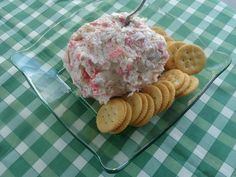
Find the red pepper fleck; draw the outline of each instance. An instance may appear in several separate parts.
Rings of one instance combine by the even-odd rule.
[[[90,85],[93,91],[96,91],[94,92],[98,91],[98,85],[96,83],[92,82],[91,81]]]
[[[68,46],[70,49],[75,47],[76,43],[76,41],[72,40],[71,39]]]
[[[133,66],[131,65],[133,64],[128,64],[127,66],[127,70],[130,71],[131,71]]]
[[[108,27],[109,26],[108,23],[104,22],[102,24],[103,27]]]
[[[123,70],[119,67],[120,68],[116,68],[116,73],[121,76],[124,74]]]
[[[126,20],[125,21],[125,17],[121,16],[120,15],[119,20],[122,24],[125,24]]]
[[[129,45],[127,46],[131,47],[133,43],[133,41],[130,36],[126,37],[125,38],[125,45]]]
[[[115,59],[120,56],[124,53],[124,50],[120,47],[118,47],[112,51],[109,55],[109,58],[114,59]]]
[[[100,72],[98,69],[94,68],[94,72],[95,76]]]
[[[88,83],[90,82],[91,78],[87,72],[86,72],[85,68],[81,68],[83,69],[81,70],[83,79]]]
[[[96,26],[100,24],[97,22],[92,22],[90,23],[92,26]]]
[[[81,58],[81,54],[79,52],[77,55],[77,59],[79,62]]]

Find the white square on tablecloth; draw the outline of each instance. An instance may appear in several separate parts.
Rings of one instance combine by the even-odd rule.
[[[20,112],[20,116],[24,119],[25,119],[31,114],[33,113],[27,108],[25,108]]]
[[[196,10],[191,7],[188,7],[186,10],[188,13],[193,14]]]
[[[225,8],[219,5],[217,5],[213,8],[216,10],[220,12]],[[221,3],[221,5],[222,5],[222,4]]]
[[[21,49],[22,48],[22,44],[19,42],[15,44],[12,48],[17,51]]]
[[[150,177],[150,175],[148,175],[145,171],[141,170],[137,176],[138,177]]]
[[[11,94],[7,96],[4,100],[7,104],[10,104],[16,100],[16,98],[12,95]]]
[[[49,127],[43,122],[42,123],[38,125],[36,129],[38,133],[42,135],[47,131]]]
[[[204,31],[204,30],[198,27],[195,27],[193,31],[195,33],[199,34],[199,35],[203,33]]]
[[[207,153],[207,152],[202,146],[198,145],[197,145],[193,152],[195,155],[201,159],[203,159]]]
[[[223,42],[223,40],[217,37],[216,36],[213,40],[213,42],[214,42],[219,45],[221,45]]]
[[[193,173],[183,166],[179,172],[178,175],[180,177],[190,177],[194,174]]]
[[[52,20],[48,19],[43,23],[47,26],[51,26],[54,22]]]
[[[228,118],[231,118],[232,114],[233,116],[233,111],[227,107],[224,107],[221,112],[222,114]]]
[[[9,37],[10,39],[10,35],[7,33],[3,33],[0,37],[1,40],[4,41],[8,39]]]
[[[131,139],[138,144],[140,144],[144,138],[143,134],[139,133],[138,131],[134,131],[132,135],[130,136],[130,140]]]
[[[8,14],[6,14],[3,18],[7,20],[8,20],[13,17],[9,12]]]
[[[197,116],[197,114],[190,109],[185,113],[185,115],[192,123],[194,121]]]
[[[60,153],[66,146],[67,145],[63,139],[59,138],[53,145]]]
[[[219,171],[224,175],[227,177],[230,177],[232,174],[234,170],[235,169],[231,167],[231,166],[224,162],[220,168]]]
[[[4,127],[0,129],[0,136],[3,136],[1,137],[6,138],[12,131],[6,124]]]
[[[234,28],[228,25],[226,25],[223,27],[223,31],[224,30],[230,33],[230,31],[231,33]]]
[[[200,98],[201,101],[205,103],[207,103],[210,98],[205,92]]]
[[[170,132],[170,136],[177,141],[179,141],[183,135],[183,133],[176,128],[172,129],[172,131]]]
[[[32,13],[31,16],[35,18],[40,15],[40,13],[36,11]]]
[[[38,36],[39,33],[35,31],[33,31],[29,33],[30,38],[36,38],[34,37]]]
[[[33,164],[33,168],[39,173],[40,173],[46,168],[46,164],[43,160],[39,159]]]
[[[154,153],[154,158],[155,158],[162,163],[164,162],[168,155],[167,153],[160,148]]]
[[[208,129],[208,133],[214,137],[217,138],[221,132],[218,128],[213,125],[210,125],[212,126]]]
[[[0,163],[0,176],[2,176],[2,174],[6,171],[7,167],[1,162]]]
[[[16,67],[14,66],[12,66],[9,70],[8,68],[8,74],[9,72],[12,76],[13,75],[18,71]]]
[[[0,64],[4,62],[6,60],[4,58],[0,56]]]
[[[210,23],[215,19],[211,18],[213,17],[207,16],[203,19],[206,21]]]
[[[23,3],[24,4],[22,4],[18,7],[22,10],[25,10],[28,6],[27,5]]]
[[[75,160],[74,159],[73,165],[79,169],[80,170],[82,170],[85,165],[87,162],[83,157],[79,155]]]
[[[218,86],[220,86],[222,84],[223,80],[219,78],[216,78],[213,83],[217,85]]]
[[[24,152],[26,152],[29,147],[23,142],[20,143],[20,145],[19,143],[15,149],[21,156]]]
[[[94,144],[99,148],[103,145],[106,140],[104,137],[98,134],[93,140],[92,143]]]

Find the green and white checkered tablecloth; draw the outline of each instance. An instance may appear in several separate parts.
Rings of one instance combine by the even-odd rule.
[[[68,132],[35,94],[22,74],[10,63],[10,56],[15,52],[33,45],[51,27],[64,18],[69,16],[89,1],[75,0],[71,1],[53,0],[2,0],[0,4],[0,176],[111,176],[185,176],[236,176],[236,105],[236,66],[236,13],[219,0],[147,0],[147,8],[141,13],[149,19],[149,24],[155,24],[156,14],[152,7],[157,4],[163,12],[170,13],[189,24],[195,33],[199,34],[208,47],[227,53],[231,57],[233,62],[224,73],[217,78],[209,88],[186,114],[169,130],[132,161],[126,168],[116,174],[109,174],[103,169],[95,156],[81,143]],[[129,12],[140,2],[136,0],[104,0],[101,12],[109,13],[118,9]],[[37,52],[40,52],[40,47],[49,56],[51,51],[57,51],[57,57],[62,56],[66,42],[56,46],[52,43],[63,38],[64,30],[54,31],[52,40],[42,39],[42,43]],[[93,11],[94,6],[86,6],[85,12],[89,14]],[[57,67],[57,63],[49,63]],[[93,18],[96,18],[96,13],[93,13]],[[176,31],[181,31],[176,25]]]

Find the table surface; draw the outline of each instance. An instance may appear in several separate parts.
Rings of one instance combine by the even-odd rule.
[[[82,1],[78,0],[69,2],[65,1],[28,0],[28,1],[19,0],[5,1],[0,1],[0,120],[0,176],[56,176],[172,176],[236,176],[236,130],[236,89],[236,66],[236,17],[235,12],[222,1],[214,0],[173,0],[167,1],[161,0],[160,7],[163,11],[170,12],[185,21],[196,26],[194,30],[205,38],[206,45],[214,49],[227,53],[232,59],[232,63],[224,73],[220,75],[186,114],[169,130],[136,158],[124,169],[116,174],[108,174],[101,166],[96,157],[66,130],[34,93],[23,76],[9,61],[10,57],[14,52],[31,45],[40,38],[42,34],[63,16],[68,16],[73,13]],[[107,4],[104,12],[114,8],[126,7],[122,10],[130,10],[134,1],[114,0],[103,2]],[[50,46],[51,40],[41,44],[49,50],[54,50]],[[155,16],[155,11],[150,10],[148,15],[152,21]],[[87,12],[92,11],[92,6],[88,6]],[[151,5],[155,0],[148,0]],[[57,55],[63,54],[62,49]],[[60,34],[58,31],[58,39]]]

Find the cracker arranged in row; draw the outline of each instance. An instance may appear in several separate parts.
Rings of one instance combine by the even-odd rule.
[[[137,118],[134,122],[130,123],[130,125],[134,125],[138,123],[137,122],[141,121],[146,114],[148,110],[148,104],[146,96],[140,93],[135,93],[138,95],[135,95],[141,98],[142,105],[141,110],[141,111]]]
[[[138,96],[140,96],[142,100],[142,111],[139,116],[137,120],[129,124],[135,127],[140,127],[144,125],[149,122],[152,117],[153,117],[155,109],[154,102],[154,101],[150,95],[143,93],[139,92],[141,93],[138,93]]]
[[[144,86],[144,87],[141,91],[148,94],[153,98],[155,107],[155,114],[157,114],[160,110],[162,102],[163,96],[162,98],[162,94],[160,90],[160,89],[153,85],[146,85],[148,86]]]
[[[174,101],[175,97],[175,90],[174,83],[173,85],[170,81],[164,80],[163,80],[152,84],[152,85],[145,86],[141,91],[144,93],[149,94],[152,98],[154,100],[155,114],[162,112],[166,110],[171,106]]]
[[[150,121],[154,114],[155,110],[154,102],[152,98],[149,94],[143,93],[146,97],[148,102],[147,101],[148,105],[148,110],[144,117],[143,118],[143,119],[138,122],[137,122],[135,126],[138,127],[144,126],[145,125]]]
[[[178,96],[187,89],[190,84],[190,76],[188,74],[184,73],[183,72],[184,78],[184,82],[181,86],[181,87],[176,90],[176,96]]]
[[[96,121],[97,127],[101,133],[102,132],[105,133],[110,132],[114,130],[120,126],[125,120],[127,112],[127,107],[126,103],[123,99],[117,98],[113,99],[111,99],[108,103],[102,106],[99,110],[97,114],[97,118]]]
[[[176,69],[172,69],[165,72],[160,76],[159,80],[162,81],[167,81],[171,82],[174,86],[175,90],[175,97],[183,96],[187,95],[191,93],[198,87],[199,81],[196,77],[191,75],[191,76],[185,73],[180,70]]]
[[[174,41],[174,39],[167,34],[167,33],[162,27],[158,26],[153,26],[151,29],[155,32],[161,35],[165,38],[166,42]]]
[[[126,129],[129,124],[131,120],[132,114],[132,109],[129,103],[126,102],[127,110],[126,114],[125,119],[120,126],[119,126],[110,132],[113,134],[117,134],[120,133],[124,130]]]
[[[184,96],[188,95],[194,91],[195,90],[196,90],[199,84],[199,82],[198,78],[197,78],[194,76],[190,76],[190,82],[189,86],[178,96]]]
[[[164,111],[167,107],[168,104],[170,100],[170,95],[169,91],[167,87],[164,83],[157,82],[157,83],[152,84],[157,87],[161,92],[162,96],[162,103],[160,108],[159,111],[160,112]]]
[[[202,49],[198,46],[193,44],[187,44],[181,41],[172,41],[167,44],[168,49],[169,57],[167,62],[165,66],[165,69],[169,70],[172,69],[178,69],[190,75],[199,73],[203,68],[206,62],[206,58],[204,53]]]
[[[175,84],[173,84],[169,81],[165,80],[162,80],[158,82],[161,83],[166,84],[164,85],[168,88],[169,94],[169,101],[166,109],[168,109],[173,103],[175,98],[176,92],[174,85]]]
[[[180,88],[184,82],[184,76],[182,71],[177,69],[172,69],[170,70],[169,70],[165,72],[161,75],[159,79],[160,81],[165,80],[170,81],[174,86],[176,90]]]
[[[168,70],[173,69],[178,69],[190,75],[198,73],[202,70],[206,62],[206,58],[203,49],[198,46],[194,44],[188,44],[182,41],[177,41],[170,37],[167,33],[163,28],[158,26],[154,26],[153,28],[152,26],[152,30],[159,34],[163,35],[167,43],[167,47],[169,55],[168,61],[167,62],[164,68]]]
[[[175,97],[184,96],[189,94],[193,92],[198,86],[199,82],[197,78],[189,75],[181,71],[176,69],[172,69],[163,73],[160,78],[158,82],[145,86],[140,92],[136,92],[129,96],[125,96],[121,98],[116,98],[112,99],[106,104],[101,107],[98,112],[97,117],[97,126],[100,132],[107,133],[116,134],[120,133],[124,130],[130,125],[136,127],[140,127],[146,125],[150,121],[154,114],[156,114],[166,110],[174,103]]]
[[[140,114],[142,110],[142,103],[143,105],[142,98],[137,94],[139,93],[133,93],[132,95],[124,98],[131,106],[132,110],[132,117],[130,123],[131,124],[132,124],[138,119]]]
[[[185,43],[181,41],[171,41],[168,46],[168,50],[169,56],[168,60],[165,66],[165,67],[168,71],[170,69],[174,69],[176,68],[175,61],[175,57],[176,53],[180,47],[183,47],[181,46],[185,45]]]
[[[158,26],[153,26],[151,29],[155,32],[163,36],[167,36],[168,35],[162,27]]]
[[[191,75],[199,73],[203,68],[206,62],[206,60],[205,55],[203,51],[199,46],[191,44],[188,44],[184,45],[178,49],[175,55],[174,61],[175,61],[176,68],[177,68],[186,73]]]

